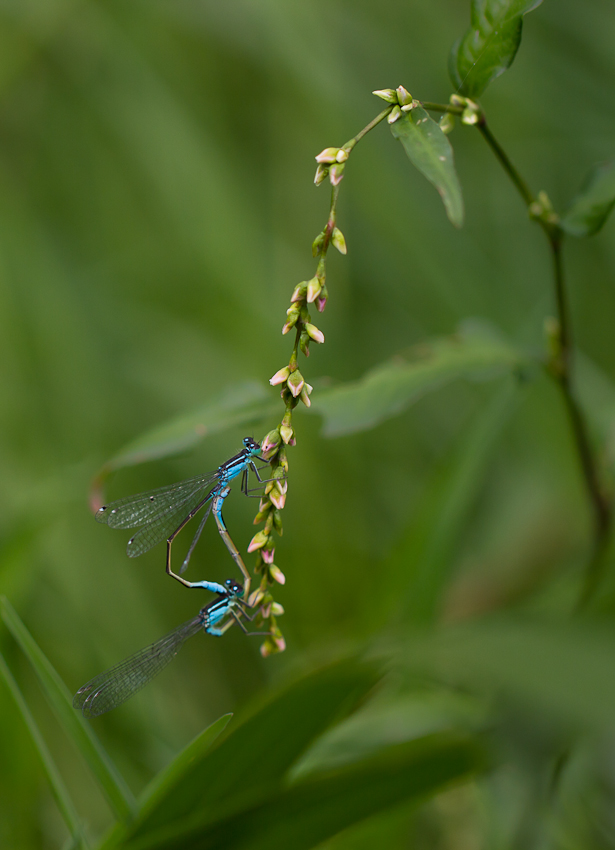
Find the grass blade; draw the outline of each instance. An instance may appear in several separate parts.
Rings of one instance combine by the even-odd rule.
[[[292,835],[292,850],[308,850],[353,824],[403,802],[420,801],[455,782],[466,780],[486,765],[484,749],[476,739],[446,732],[391,746],[369,759],[304,781],[275,793],[268,799],[233,815],[203,826],[197,823],[201,813],[195,811],[188,822],[176,824],[174,832],[152,834],[149,841],[126,844],[126,850],[144,850],[148,847],[155,847],[159,850],[212,850],[217,847],[226,850],[265,850],[287,846],[288,836]]]
[[[72,706],[72,696],[60,677],[33,638],[6,597],[1,597],[0,602],[0,612],[7,627],[30,662],[42,686],[44,692],[60,723],[83,757],[97,780],[111,808],[118,819],[125,822],[131,819],[136,809],[136,802],[129,788],[101,744],[79,712],[75,711]]]
[[[4,680],[28,728],[34,745],[37,750],[60,812],[71,834],[71,846],[78,847],[86,847],[79,820],[78,814],[67,789],[61,777],[50,752],[22,694],[17,683],[12,675],[4,658],[0,652],[0,674]]]

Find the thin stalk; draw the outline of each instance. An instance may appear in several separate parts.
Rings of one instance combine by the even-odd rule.
[[[444,113],[445,112],[460,115],[464,112],[464,107],[450,104],[444,104],[423,101],[421,104],[424,110]]]
[[[377,126],[380,122],[386,118],[393,109],[393,104],[385,109],[380,113],[350,140],[342,146],[342,150],[350,152],[361,139],[369,132]]]
[[[483,137],[487,142],[521,195],[528,207],[535,201],[534,197],[527,184],[523,179],[489,129],[483,116],[483,118],[478,122],[477,126]]]
[[[569,310],[564,281],[562,254],[562,230],[557,224],[538,216],[537,221],[541,226],[548,240],[552,257],[554,290],[558,326],[557,355],[550,364],[549,372],[560,388],[570,424],[594,520],[593,547],[586,571],[584,583],[577,606],[577,610],[584,608],[591,599],[599,584],[604,571],[605,561],[604,557],[612,521],[612,508],[609,500],[602,491],[598,466],[592,450],[586,420],[573,392],[572,381],[573,348]],[[476,125],[528,207],[536,202],[532,192],[486,124],[484,115]]]

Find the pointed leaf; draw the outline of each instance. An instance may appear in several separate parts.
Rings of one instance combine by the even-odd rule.
[[[403,802],[419,801],[457,782],[469,779],[487,765],[484,749],[476,739],[451,733],[439,733],[388,747],[373,757],[343,768],[314,776],[272,795],[261,803],[247,807],[233,816],[219,819],[208,825],[199,823],[199,813],[193,811],[191,821],[177,824],[175,830],[153,836],[151,845],[160,850],[202,850],[206,848],[223,848],[227,850],[265,850],[288,847],[290,835],[293,850],[308,850],[352,825]],[[137,846],[129,842],[125,850],[148,847],[148,842],[139,842]]]
[[[575,199],[559,224],[567,233],[579,237],[594,235],[601,229],[615,204],[615,160],[595,166],[588,176],[581,192]]]
[[[77,811],[39,728],[20,690],[5,661],[4,657],[0,653],[0,676],[5,682],[27,726],[34,745],[37,750],[58,807],[71,834],[74,846],[79,847],[83,846],[82,833]]]
[[[38,678],[46,697],[64,730],[83,757],[99,784],[117,818],[123,821],[130,820],[136,807],[136,802],[130,790],[88,724],[79,712],[75,711],[72,705],[72,696],[58,674],[40,649],[12,606],[3,596],[0,600],[0,609],[3,620],[31,664]]]
[[[373,667],[351,660],[337,663],[303,678],[272,698],[241,723],[233,728],[220,744],[204,754],[203,758],[192,761],[162,792],[152,795],[134,824],[122,831],[116,830],[110,840],[103,845],[106,849],[134,841],[146,847],[148,834],[157,835],[160,830],[181,831],[192,817],[198,817],[200,823],[217,819],[251,801],[267,796],[280,786],[288,770],[313,741],[335,721],[349,714],[373,687],[380,677]]]
[[[405,113],[391,125],[391,131],[394,137],[400,140],[409,158],[414,165],[435,187],[441,196],[449,219],[458,228],[463,224],[464,212],[461,189],[454,165],[452,148],[448,139],[437,124],[422,107],[416,106],[411,112]]]
[[[324,416],[324,436],[332,437],[372,428],[390,417],[400,413],[425,394],[456,378],[499,374],[510,372],[528,362],[527,357],[504,340],[483,326],[466,323],[456,337],[436,339],[416,349],[415,356],[411,361],[397,360],[376,368],[357,381],[320,393],[313,402],[311,410]]]
[[[543,0],[472,0],[471,15],[471,24],[463,37],[454,44],[449,59],[449,74],[453,84],[462,95],[472,98],[479,97],[491,82],[509,68],[514,59],[521,40],[523,16],[539,6]]]
[[[160,800],[169,795],[171,791],[182,779],[187,770],[193,770],[195,765],[203,758],[213,743],[225,729],[233,715],[229,713],[222,716],[204,730],[179,753],[168,766],[159,772],[144,791],[139,801],[141,809],[154,809]]]

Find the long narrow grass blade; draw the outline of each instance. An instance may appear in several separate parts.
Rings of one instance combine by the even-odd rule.
[[[68,690],[60,677],[36,643],[10,603],[5,597],[0,597],[0,613],[7,627],[32,665],[42,686],[44,692],[60,723],[83,757],[97,780],[111,808],[118,819],[125,822],[131,820],[136,808],[135,798],[114,764],[91,729],[79,713],[72,708],[72,695]]]
[[[0,652],[0,674],[4,680],[27,726],[34,745],[37,750],[60,812],[71,834],[71,847],[86,847],[77,811],[36,722],[15,679],[9,669],[2,654]]]

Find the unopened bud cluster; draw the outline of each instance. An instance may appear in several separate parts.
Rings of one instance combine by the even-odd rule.
[[[450,98],[450,102],[452,106],[461,107],[463,110],[461,114],[461,123],[466,125],[473,126],[479,124],[484,121],[484,114],[479,104],[469,98],[456,94],[452,94]],[[451,120],[445,124],[445,128],[450,125],[450,129],[443,129],[444,132],[449,132],[453,129],[454,123],[454,118],[451,114]]]
[[[419,104],[405,88],[401,85],[394,89],[375,90],[372,93],[388,103],[394,105],[387,117],[388,124],[393,124],[405,113],[409,112]]]
[[[345,163],[348,158],[349,150],[342,148],[329,147],[320,152],[315,158],[318,164],[314,180],[315,185],[319,185],[329,177],[331,185],[335,186],[339,184],[343,178]]]
[[[255,573],[261,576],[259,587],[254,590],[247,601],[250,606],[259,608],[259,621],[270,634],[261,646],[261,653],[265,656],[285,650],[284,638],[277,624],[276,617],[284,613],[282,606],[275,602],[269,588],[274,582],[285,584],[285,577],[282,571],[274,564],[275,544],[273,532],[281,536],[283,532],[281,513],[285,503],[288,484],[287,480],[288,464],[280,427],[266,434],[261,444],[262,456],[271,463],[271,474],[259,503],[259,509],[253,524],[264,523],[264,527],[254,535],[248,547],[248,552],[256,552]]]
[[[315,183],[320,184],[328,177],[333,187],[329,216],[326,224],[312,244],[313,255],[318,258],[316,273],[310,280],[300,282],[293,290],[282,331],[284,335],[295,329],[295,341],[288,365],[281,368],[270,379],[270,385],[279,387],[285,410],[279,426],[266,435],[261,445],[262,457],[271,463],[271,480],[267,481],[254,524],[264,523],[264,527],[253,536],[247,551],[256,553],[255,572],[261,576],[260,586],[250,595],[249,605],[259,608],[259,619],[265,622],[269,634],[261,647],[261,652],[264,656],[285,650],[284,639],[275,619],[284,611],[273,599],[270,589],[274,583],[285,584],[285,575],[274,562],[274,532],[281,536],[283,532],[281,514],[286,502],[288,469],[287,446],[297,445],[292,419],[293,411],[300,402],[310,408],[313,387],[306,381],[298,365],[298,350],[308,357],[311,342],[324,343],[324,334],[311,320],[310,305],[314,304],[320,314],[324,311],[328,297],[326,282],[326,256],[330,244],[343,254],[348,253],[344,236],[335,223],[337,198],[346,162],[356,140],[352,140],[343,148],[329,147],[316,156],[318,166]]]

